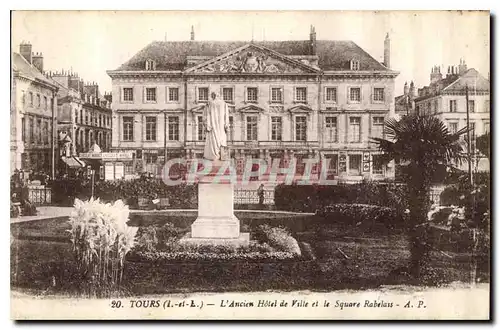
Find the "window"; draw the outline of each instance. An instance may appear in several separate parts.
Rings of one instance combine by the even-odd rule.
[[[326,159],[329,163],[328,164],[328,173],[333,174],[337,174],[338,172],[338,155],[326,155]]]
[[[490,110],[490,101],[488,100],[486,100],[484,104],[484,112],[489,112]]]
[[[258,91],[257,87],[247,87],[247,102],[257,102],[258,100]]]
[[[433,112],[434,114],[438,112],[438,100],[436,100],[438,99],[434,100],[434,107]]]
[[[373,137],[382,138],[383,138],[384,122],[384,117],[373,117],[372,134]]]
[[[359,175],[361,172],[361,155],[349,155],[349,174],[352,175]]]
[[[257,141],[258,137],[257,116],[247,116],[246,119],[246,125],[247,131],[246,129],[247,140],[250,141]]]
[[[157,121],[157,117],[148,116],[147,118],[146,116],[146,141],[156,141],[156,135]]]
[[[87,111],[85,114],[85,124],[88,125],[89,119],[89,114]]]
[[[307,103],[307,87],[296,87],[295,90],[295,101],[298,102],[302,102]]]
[[[53,107],[53,98],[50,98],[50,109],[54,108]]]
[[[281,141],[282,139],[282,118],[280,117],[271,117],[271,140],[274,141]]]
[[[373,161],[372,166],[372,173],[375,174],[383,174],[384,164],[382,160],[382,155],[373,155],[372,158]]]
[[[374,98],[373,98],[375,102],[384,102],[385,98],[385,92],[384,88],[374,88]]]
[[[232,141],[234,140],[234,120],[233,116],[229,116],[229,140]]]
[[[178,102],[179,100],[179,88],[175,87],[169,87],[168,90],[168,102]]]
[[[337,88],[333,87],[328,87],[325,89],[325,93],[326,101],[328,102],[332,102],[336,103],[337,101]]]
[[[152,87],[154,88],[146,88],[146,101],[151,102],[155,102],[156,100],[156,88]]]
[[[307,118],[304,116],[297,116],[295,121],[296,121],[295,125],[296,141],[306,141],[307,139]]]
[[[134,140],[133,129],[133,117],[123,117],[123,140],[126,141],[132,141]]]
[[[33,93],[31,92],[29,92],[29,98],[30,106],[33,106]]]
[[[197,137],[199,141],[204,141],[206,138],[206,134],[203,121],[203,117],[202,116],[198,116],[197,119],[198,123],[197,128]]]
[[[146,70],[150,71],[151,70],[155,70],[155,61],[154,61],[150,59],[148,59],[145,64]]]
[[[77,110],[75,110],[75,121],[74,119],[75,123],[78,123],[79,117],[79,111]]]
[[[222,93],[223,99],[225,102],[229,102],[231,103],[234,101],[233,88],[229,87],[226,87],[222,88]]]
[[[26,101],[26,94],[24,90],[20,91],[22,92],[21,101],[22,101],[22,105],[25,105]]]
[[[354,88],[350,88],[349,95],[349,100],[352,102],[360,102],[361,100],[361,89],[358,87]]]
[[[208,102],[208,94],[209,92],[208,87],[199,87],[198,90],[198,102]]]
[[[100,113],[99,115],[99,127],[103,126],[102,125],[102,117]]]
[[[173,141],[179,141],[179,117],[175,116],[170,116],[172,117],[168,117],[168,140]]]
[[[130,175],[134,174],[134,169],[133,162],[128,162],[124,163],[124,174],[126,175]]]
[[[134,99],[133,94],[133,88],[123,88],[123,101],[126,102],[133,102]]]
[[[26,130],[25,126],[26,124],[24,116],[21,120],[21,124],[22,140],[24,144],[26,142],[26,138],[25,133],[26,135]]]
[[[148,152],[149,153],[144,153],[144,156],[146,164],[155,164],[157,162],[158,156],[156,153],[152,153]]]
[[[45,144],[49,144],[49,135],[48,130],[49,132],[48,126],[48,122],[44,122],[43,134],[44,138],[44,142]]]
[[[296,87],[295,90],[295,101],[298,102],[307,102],[307,88],[305,87]]]
[[[283,88],[279,87],[272,87],[271,90],[271,103],[282,103],[283,101]]]
[[[457,100],[450,100],[449,103],[449,112],[457,112]]]
[[[92,114],[94,115],[94,125],[97,126],[98,124],[98,117],[96,113]]]
[[[490,132],[490,123],[489,121],[485,121],[484,124],[484,132],[485,134]]]
[[[29,118],[29,129],[30,139],[30,143],[34,143],[35,142],[34,139],[35,134],[34,129],[34,120],[33,118]]]
[[[37,128],[36,126],[37,132],[37,143],[40,144],[42,143],[42,123],[41,119],[38,119],[37,122]]]
[[[361,142],[361,132],[360,128],[361,124],[361,118],[359,117],[350,117],[349,121],[350,141],[351,142]]]
[[[475,101],[473,100],[469,100],[468,102],[469,112],[475,112]]]
[[[44,109],[47,110],[48,106],[47,98],[48,97],[44,96]]]
[[[449,125],[450,129],[450,133],[453,134],[455,134],[458,130],[458,123],[450,123]]]
[[[325,120],[326,135],[327,141],[332,142],[338,142],[337,139],[337,131],[337,118],[335,117],[326,117]]]
[[[358,60],[353,59],[352,61],[351,59],[350,67],[351,65],[351,70],[358,71],[360,68],[360,64]]]
[[[37,108],[40,108],[41,104],[41,98],[40,94],[37,94]]]

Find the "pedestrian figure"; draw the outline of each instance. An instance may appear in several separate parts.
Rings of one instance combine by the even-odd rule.
[[[257,192],[259,199],[259,206],[262,207],[263,207],[264,203],[264,186],[265,185],[261,184],[258,189]]]

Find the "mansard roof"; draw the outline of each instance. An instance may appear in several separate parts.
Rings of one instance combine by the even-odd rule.
[[[154,41],[135,54],[132,58],[120,66],[116,71],[144,71],[146,60],[150,59],[155,60],[157,71],[181,71],[187,69],[187,56],[215,57],[246,45],[249,41]],[[360,60],[360,71],[390,71],[355,43],[350,41],[316,40],[316,54],[318,58],[318,67],[324,71],[339,71],[350,70],[350,61],[355,58]],[[289,40],[287,41],[254,41],[253,44],[272,50],[286,56],[311,56],[311,40]]]
[[[471,68],[460,75],[449,75],[419,90],[419,94],[421,94],[415,101],[421,101],[431,97],[446,93],[461,93],[465,94],[466,86],[468,86],[470,92],[480,92],[489,93],[490,89],[490,82],[485,78],[474,68]]]
[[[33,79],[33,80],[41,82],[51,86],[53,89],[57,89],[59,87],[57,83],[51,79],[47,77],[42,73],[34,66],[27,61],[23,56],[18,53],[13,52],[12,61],[12,67],[14,72],[18,72],[26,77]]]

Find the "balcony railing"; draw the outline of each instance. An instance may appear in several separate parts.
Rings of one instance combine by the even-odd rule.
[[[231,141],[228,141],[228,147],[241,147],[264,148],[285,148],[310,148],[319,147],[319,141],[248,141],[235,140]],[[186,143],[186,147],[201,147],[205,145],[206,141],[199,141],[188,140]]]

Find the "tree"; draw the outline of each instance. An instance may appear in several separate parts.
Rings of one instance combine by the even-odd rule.
[[[408,197],[409,213],[408,228],[411,256],[409,271],[415,277],[419,277],[423,262],[428,256],[430,247],[426,240],[427,228],[425,224],[430,205],[429,193],[433,178],[442,167],[450,168],[454,164],[460,164],[465,158],[463,147],[460,135],[466,133],[468,129],[463,129],[453,134],[449,132],[445,124],[435,117],[429,116],[408,115],[399,120],[393,119],[387,120],[385,124],[385,132],[387,139],[377,138],[372,138],[383,153],[384,162],[394,161],[401,166],[402,174],[408,190]]]
[[[488,158],[489,161],[490,159],[490,134],[489,132],[476,138],[476,147],[480,152],[482,154]]]

